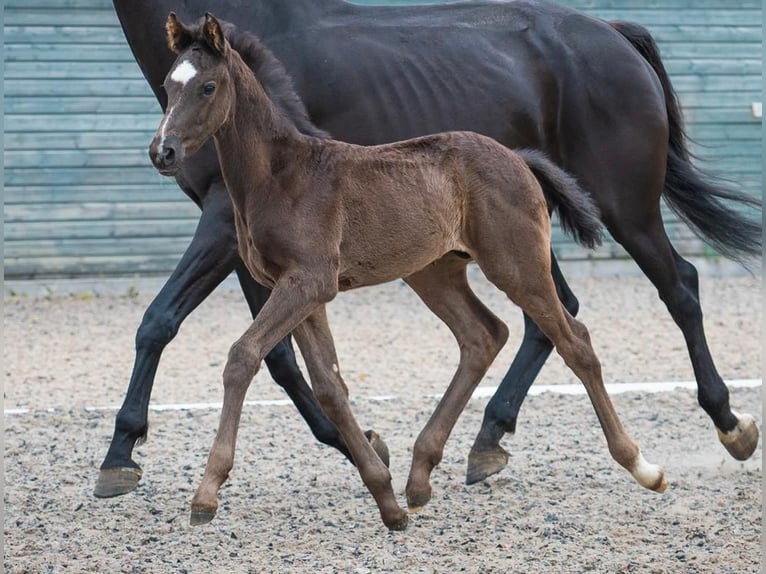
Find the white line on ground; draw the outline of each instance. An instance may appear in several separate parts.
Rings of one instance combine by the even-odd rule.
[[[669,381],[667,382],[647,382],[606,384],[607,392],[611,395],[628,392],[646,392],[650,393],[667,392],[679,389],[687,389],[696,390],[696,381]],[[552,385],[532,385],[528,395],[538,395],[548,392],[569,395],[581,395],[585,394],[584,386],[580,384],[556,384]],[[221,408],[222,403],[155,404],[148,406],[150,410],[159,412],[166,411],[199,410],[216,410]],[[43,409],[36,409],[20,408],[4,410],[4,416],[26,414],[32,412],[60,412],[68,409],[57,407],[51,407]],[[762,379],[735,379],[726,382],[727,386],[733,388],[739,388],[758,387],[762,385]],[[288,399],[278,399],[274,400],[260,400],[246,401],[244,406],[280,406],[291,405],[292,401]],[[498,387],[480,386],[474,391],[472,398],[483,398],[492,396]],[[396,400],[401,397],[393,395],[382,395],[357,398],[352,400],[387,401]],[[83,408],[87,411],[117,411],[119,406],[95,406]],[[440,398],[440,395],[427,395],[425,398]]]

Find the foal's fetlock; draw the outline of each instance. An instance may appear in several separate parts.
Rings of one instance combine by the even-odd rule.
[[[716,428],[720,441],[732,457],[741,461],[747,460],[753,453],[757,447],[759,440],[759,430],[754,418],[748,414],[741,415],[732,411],[738,420],[736,426],[728,432],[724,432]]]

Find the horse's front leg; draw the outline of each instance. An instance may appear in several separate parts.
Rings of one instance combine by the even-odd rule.
[[[135,338],[136,354],[132,373],[123,403],[116,417],[113,437],[101,467],[94,491],[96,497],[111,497],[128,493],[136,487],[142,475],[141,467],[132,460],[133,447],[146,437],[148,426],[148,410],[154,379],[163,349],[175,336],[182,322],[233,270],[238,260],[231,205],[225,188],[221,187],[217,193],[214,187],[209,192],[193,239],[170,277],[146,311]]]
[[[261,363],[268,353],[318,306],[333,298],[336,293],[324,286],[333,285],[331,281],[316,281],[285,274],[284,279],[277,284],[258,315],[240,339],[231,346],[223,374],[224,397],[218,430],[209,454],[204,476],[193,498],[191,506],[191,525],[205,524],[214,517],[218,506],[217,492],[228,476],[233,464],[237,433],[244,401],[249,384],[258,371]]]
[[[348,390],[340,375],[337,358],[332,337],[323,304],[295,329],[294,335],[305,359],[317,399],[329,418],[335,423],[352,455],[361,477],[378,505],[383,522],[390,530],[405,530],[408,520],[407,513],[398,504],[391,485],[391,476],[385,465],[360,429],[352,413],[348,400]]]

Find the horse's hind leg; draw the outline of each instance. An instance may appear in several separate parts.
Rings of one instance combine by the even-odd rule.
[[[433,312],[446,323],[456,338],[460,349],[460,361],[457,371],[437,407],[415,442],[412,463],[406,490],[408,505],[412,511],[416,511],[428,502],[431,496],[430,475],[433,469],[441,460],[445,444],[459,416],[470,398],[473,391],[508,338],[508,328],[477,299],[469,287],[466,276],[466,260],[448,255],[415,274],[406,278],[407,282]]]
[[[751,415],[734,413],[730,407],[728,390],[715,366],[707,344],[703,326],[703,317],[699,299],[697,271],[692,264],[682,258],[672,247],[667,239],[661,219],[657,216],[631,227],[623,225],[610,230],[616,239],[625,247],[657,289],[659,295],[682,332],[686,342],[698,387],[698,402],[714,422],[723,445],[735,459],[744,460],[750,457],[757,446],[759,435],[757,425]]]
[[[498,444],[506,433],[514,433],[520,408],[536,377],[553,349],[553,345],[534,322],[524,312],[524,333],[522,343],[509,369],[495,393],[486,406],[481,427],[468,456],[466,479],[466,484],[474,484],[502,470],[507,464],[509,454]],[[552,274],[560,300],[570,314],[575,317],[579,308],[579,302],[569,287],[559,268],[555,256],[551,252]]]
[[[642,486],[662,492],[667,486],[662,469],[645,461],[638,446],[624,429],[605,389],[602,378],[600,363],[592,347],[587,328],[568,314],[559,301],[550,272],[548,235],[541,229],[527,234],[525,222],[513,227],[513,236],[506,245],[523,245],[525,250],[523,254],[504,251],[494,244],[484,252],[489,255],[483,259],[480,255],[485,250],[478,249],[477,261],[489,280],[498,287],[534,321],[551,341],[565,362],[585,386],[606,438],[610,453],[617,462],[629,471]],[[534,252],[537,245],[545,247],[538,252]]]
[[[324,306],[320,306],[294,330],[294,336],[304,357],[317,398],[330,420],[337,426],[355,461],[359,474],[378,505],[384,524],[391,530],[405,530],[408,520],[407,513],[398,504],[391,485],[391,475],[360,429],[352,413],[348,399],[348,390],[339,372],[338,361]]]

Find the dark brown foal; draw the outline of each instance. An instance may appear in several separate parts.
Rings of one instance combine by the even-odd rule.
[[[458,370],[438,406],[416,441],[406,493],[409,507],[415,511],[431,498],[430,473],[439,462],[446,442],[469,397],[507,339],[507,327],[473,295],[466,280],[466,264],[474,259],[487,277],[537,323],[587,389],[614,459],[631,472],[642,486],[661,491],[667,487],[662,469],[645,461],[636,443],[624,430],[604,388],[599,364],[584,326],[569,315],[559,301],[551,275],[549,206],[557,209],[564,225],[586,246],[599,242],[601,230],[596,208],[575,181],[537,152],[509,150],[490,138],[467,132],[451,132],[382,146],[364,147],[302,135],[272,104],[262,86],[225,39],[218,21],[208,14],[200,25],[184,26],[171,14],[167,22],[169,44],[179,55],[165,82],[169,104],[149,152],[158,170],[170,174],[211,135],[215,140],[225,180],[234,205],[239,251],[254,279],[272,289],[272,294],[245,334],[232,347],[223,373],[224,399],[219,427],[202,480],[192,502],[192,523],[209,522],[218,508],[217,492],[232,468],[238,426],[247,389],[267,352],[292,331],[305,359],[317,399],[330,420],[336,424],[389,529],[404,529],[408,513],[397,504],[389,472],[359,428],[350,408],[324,307],[341,291],[403,278],[456,335],[461,353]],[[253,38],[252,50],[266,50]]]

